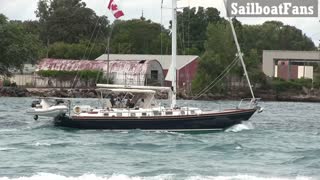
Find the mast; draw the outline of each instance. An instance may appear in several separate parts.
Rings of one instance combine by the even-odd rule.
[[[228,18],[228,20],[230,24],[232,32],[237,49],[240,60],[245,74],[248,85],[250,89],[251,94],[253,99],[255,99],[255,97],[252,87],[247,71],[246,66],[243,59],[243,54],[242,54],[240,46],[238,42],[237,34],[236,34],[232,20],[228,13],[229,11],[228,12],[226,1],[224,0],[224,4],[226,9],[226,13]]]
[[[172,60],[171,64],[172,72],[171,70],[172,76],[172,87],[171,104],[171,108],[177,107],[176,106],[176,81],[177,83],[176,76],[176,65],[177,47],[177,11],[176,13],[177,7],[177,0],[172,0]]]

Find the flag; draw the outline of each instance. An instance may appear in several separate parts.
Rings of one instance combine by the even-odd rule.
[[[112,11],[113,14],[116,19],[120,18],[121,16],[125,16],[124,15],[123,11],[118,9],[118,5],[116,4],[114,0],[110,0],[108,7],[108,9]]]

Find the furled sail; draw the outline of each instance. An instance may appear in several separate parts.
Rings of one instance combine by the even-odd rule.
[[[172,66],[172,64],[171,64],[169,69],[166,75],[165,79],[166,81],[170,81],[173,82],[173,77],[174,79],[173,74],[174,69],[173,71],[174,68]]]

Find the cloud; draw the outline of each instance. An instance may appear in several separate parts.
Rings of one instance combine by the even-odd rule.
[[[144,18],[150,19],[156,22],[162,21],[165,26],[168,26],[169,22],[171,18],[171,0],[163,0],[165,8],[162,11],[163,16],[161,19],[161,0],[118,0],[120,6],[125,14],[124,19],[140,18],[143,10]],[[320,38],[320,27],[319,18],[237,18],[244,24],[261,24],[266,21],[273,20],[281,21],[285,24],[296,26],[297,28],[301,29],[318,45]],[[0,0],[0,12],[6,15],[11,20],[15,19],[20,20],[35,20],[36,18],[34,12],[37,8],[37,0]],[[225,17],[225,10],[223,0],[178,0],[178,7],[196,7],[200,6],[207,7],[214,7],[218,9],[221,13],[221,15]],[[107,9],[107,5],[110,0],[83,0],[89,8],[93,9],[99,15],[107,15],[112,22],[114,19],[111,14]]]

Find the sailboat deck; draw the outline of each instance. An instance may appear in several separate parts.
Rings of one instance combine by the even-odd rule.
[[[80,118],[87,117],[96,118],[94,117],[100,118],[104,117],[105,118],[117,118],[122,117],[126,118],[131,117],[163,117],[184,116],[203,116],[215,114],[217,115],[221,114],[237,112],[246,111],[245,109],[228,109],[221,111],[222,110],[202,111],[197,108],[188,108],[186,107],[178,109],[166,109],[162,107],[158,107],[160,108],[144,109],[141,108],[137,109],[120,108],[108,109],[94,109],[87,111],[83,111],[80,113],[74,113],[72,117],[75,118]]]

